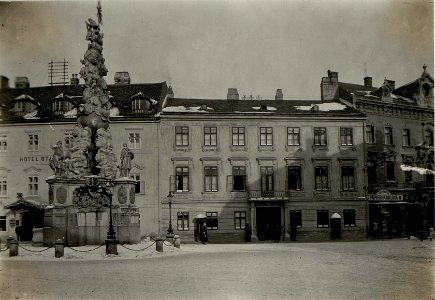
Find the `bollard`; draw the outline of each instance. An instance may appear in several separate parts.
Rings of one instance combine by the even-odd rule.
[[[14,240],[13,240],[9,242],[9,255],[10,257],[14,256],[18,256],[18,242]]]
[[[163,252],[163,239],[159,237],[157,238],[156,239],[156,251],[161,252]]]
[[[174,234],[172,233],[168,233],[166,236],[166,241],[167,241],[171,244],[173,244],[174,238]]]
[[[119,241],[116,239],[107,239],[105,240],[106,246],[106,255],[112,254],[114,255],[118,255],[117,246],[118,243],[119,245]]]
[[[15,239],[11,236],[10,235],[7,239],[6,245],[8,249],[9,247],[10,242],[14,240]]]
[[[174,238],[174,245],[176,248],[180,248],[180,245],[181,243],[179,235],[175,235]]]
[[[59,239],[55,242],[54,246],[55,250],[55,258],[59,258],[64,256],[64,244],[63,240]]]

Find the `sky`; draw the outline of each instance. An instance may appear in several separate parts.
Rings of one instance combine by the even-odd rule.
[[[333,0],[329,1],[313,0],[262,1],[188,0],[118,1],[102,0],[104,44],[103,52],[109,72],[105,79],[111,85],[116,71],[129,71],[132,83],[148,83],[165,81],[172,86],[176,97],[225,99],[228,88],[237,88],[240,95],[251,95],[265,99],[274,99],[276,89],[283,89],[284,99],[320,100],[320,82],[329,70],[338,72],[339,81],[362,84],[365,76],[373,77],[373,86],[380,86],[385,78],[396,81],[396,87],[417,79],[421,75],[423,63],[428,66],[427,71],[433,75],[434,63],[434,45],[433,2],[420,0]],[[0,2],[0,74],[9,78],[12,86],[16,76],[28,76],[31,87],[49,85],[48,62],[65,60],[69,61],[69,76],[79,72],[83,56],[87,48],[85,19],[92,18],[96,20],[96,1],[59,1],[39,2]]]

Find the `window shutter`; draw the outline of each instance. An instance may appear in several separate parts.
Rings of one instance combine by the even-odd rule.
[[[227,191],[232,191],[233,189],[233,175],[227,175]]]
[[[169,191],[174,192],[176,191],[176,179],[175,175],[170,175],[169,186]]]

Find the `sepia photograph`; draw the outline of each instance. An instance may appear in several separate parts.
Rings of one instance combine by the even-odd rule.
[[[428,0],[160,0],[0,1],[0,299],[216,299],[229,300],[274,299],[435,299],[435,248],[434,69],[434,4]]]

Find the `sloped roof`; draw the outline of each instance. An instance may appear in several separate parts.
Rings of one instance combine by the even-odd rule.
[[[52,110],[51,106],[54,100],[59,100],[59,95],[63,94],[64,98],[77,104],[83,103],[82,94],[83,96],[84,85],[67,85],[63,86],[50,86],[26,88],[12,88],[0,90],[0,105],[6,107],[3,111],[3,119],[12,120],[16,119],[12,114],[8,113],[8,108],[12,109],[14,100],[21,95],[27,95],[33,98],[41,104],[42,110],[46,112]],[[136,94],[141,93],[157,101],[160,109],[167,92],[167,85],[165,81],[160,83],[108,85],[109,97],[113,105],[119,109],[121,115],[131,115],[130,97]],[[56,118],[56,116],[49,115],[50,118]]]
[[[353,116],[364,117],[365,115],[357,110],[338,101],[309,101],[305,100],[301,101],[297,100],[239,100],[201,99],[188,99],[174,98],[168,100],[166,105],[162,111],[162,115],[181,114],[224,114],[277,115],[281,116],[285,115],[324,116]],[[313,109],[315,104],[319,110]]]

